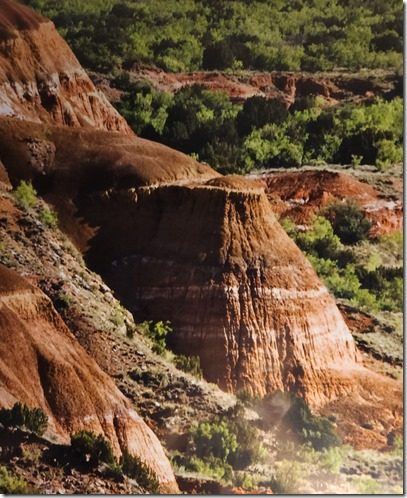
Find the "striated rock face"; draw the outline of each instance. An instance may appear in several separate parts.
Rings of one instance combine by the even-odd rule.
[[[131,407],[112,381],[97,365],[78,344],[53,307],[50,300],[38,289],[34,287],[16,273],[0,265],[0,406],[8,407],[19,401],[31,407],[41,407],[49,417],[48,436],[61,442],[69,442],[69,433],[84,429],[103,434],[110,441],[117,457],[125,447],[147,463],[157,474],[164,492],[177,492],[177,486],[169,463],[157,438]]]
[[[318,405],[349,389],[348,373],[356,366],[356,353],[352,338],[334,302],[303,255],[282,229],[274,217],[262,185],[239,177],[220,177],[211,169],[165,147],[132,137],[97,132],[47,128],[46,135],[40,125],[26,125],[9,119],[0,121],[0,148],[3,152],[2,159],[15,185],[21,175],[29,173],[42,192],[57,208],[64,228],[85,252],[88,261],[118,293],[124,303],[131,307],[137,319],[170,320],[175,329],[171,344],[179,353],[200,355],[206,378],[231,391],[243,390],[263,395],[276,389],[295,390],[304,395],[310,403]],[[38,143],[46,139],[52,158],[45,168],[36,170],[32,166],[32,140]],[[74,135],[80,137],[73,152],[70,145]]]
[[[275,172],[253,177],[263,181],[266,185],[266,192],[275,212],[284,217],[289,217],[299,224],[306,224],[325,207],[331,203],[348,199],[356,202],[364,214],[372,223],[371,234],[375,236],[393,232],[402,229],[403,223],[403,205],[401,200],[388,198],[372,186],[346,174],[327,170],[300,170],[302,171]]]
[[[77,127],[90,127],[103,130],[114,130],[129,134],[132,133],[126,122],[113,108],[102,93],[96,89],[70,49],[57,32],[53,23],[37,14],[29,8],[11,0],[1,0],[0,9],[0,116],[9,116],[24,120]]]
[[[177,352],[200,357],[205,377],[229,391],[245,390],[253,394],[264,395],[277,389],[294,390],[305,396],[310,403],[316,406],[348,390],[350,378],[357,365],[357,356],[353,340],[333,299],[317,277],[310,264],[276,221],[264,192],[260,187],[247,182],[245,189],[232,178],[225,177],[194,186],[173,186],[151,189],[143,188],[111,193],[107,196],[95,196],[81,204],[81,213],[88,222],[101,228],[91,241],[88,259],[140,319],[170,320],[175,330],[169,341]]]

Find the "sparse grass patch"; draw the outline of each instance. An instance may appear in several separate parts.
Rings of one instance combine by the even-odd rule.
[[[307,474],[305,468],[300,462],[293,460],[281,460],[276,466],[276,468],[270,482],[271,487],[274,494],[297,494],[301,493],[301,487]]]
[[[202,378],[203,374],[200,364],[200,358],[197,356],[192,356],[176,355],[174,358],[174,364],[178,369],[191,374],[198,378]]]
[[[27,210],[36,206],[38,201],[37,193],[33,186],[31,182],[21,181],[17,188],[14,191],[14,196],[16,200],[18,206],[22,209]]]
[[[32,494],[36,491],[31,489],[26,481],[15,475],[9,472],[6,467],[0,465],[0,493],[5,494]]]
[[[354,484],[356,487],[359,494],[369,494],[367,495],[376,494],[382,494],[382,485],[374,479],[370,477],[361,477],[357,478],[354,478]]]
[[[126,451],[124,451],[121,460],[121,464],[123,472],[130,477],[136,479],[137,483],[152,494],[159,492],[159,482],[157,476],[151,468],[139,458],[137,456],[131,455]]]
[[[58,217],[55,211],[50,208],[46,206],[45,206],[40,210],[39,215],[40,221],[49,228],[53,229],[57,227],[58,225]]]
[[[39,448],[30,448],[32,449],[23,448],[22,451],[22,458],[23,458],[25,462],[32,464],[38,465],[41,459],[42,453],[41,449]]]

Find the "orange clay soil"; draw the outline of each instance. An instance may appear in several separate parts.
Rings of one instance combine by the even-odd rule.
[[[351,200],[355,201],[373,225],[371,231],[372,235],[380,235],[402,229],[403,217],[403,207],[401,201],[388,199],[372,186],[353,177],[348,174],[320,169],[316,170],[308,170],[266,173],[254,177],[265,182],[267,194],[275,212],[282,217],[290,217],[298,224],[308,224],[314,216],[331,203],[336,201]]]

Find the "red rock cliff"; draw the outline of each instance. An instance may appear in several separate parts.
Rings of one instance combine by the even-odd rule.
[[[108,376],[102,372],[95,362],[79,345],[53,307],[51,301],[38,289],[34,287],[16,273],[0,265],[0,406],[11,407],[17,400],[31,407],[40,407],[49,417],[49,426],[45,435],[69,444],[69,433],[84,429],[103,434],[111,443],[117,457],[125,447],[132,453],[137,455],[157,473],[163,492],[177,492],[177,487],[171,467],[157,438],[136,413]]]
[[[101,227],[90,244],[89,259],[140,318],[170,320],[174,328],[171,344],[178,353],[199,355],[206,378],[230,391],[245,390],[253,394],[264,395],[277,389],[294,390],[305,396],[310,403],[319,405],[347,390],[351,372],[357,369],[355,346],[350,333],[333,299],[316,275],[310,264],[277,222],[261,187],[226,177],[209,181],[202,185],[136,189],[97,196],[82,204],[81,214],[91,223]]]
[[[80,127],[91,127],[104,130],[114,130],[126,133],[132,133],[126,122],[113,108],[102,93],[96,89],[70,49],[57,32],[53,23],[37,14],[29,8],[11,0],[0,0],[0,116],[9,116],[24,120]]]

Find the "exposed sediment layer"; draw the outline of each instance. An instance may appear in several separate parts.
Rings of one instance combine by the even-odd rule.
[[[264,395],[278,389],[296,391],[305,396],[311,404],[318,405],[348,390],[352,371],[357,368],[357,355],[352,337],[333,299],[316,275],[310,264],[276,221],[264,192],[260,188],[235,189],[216,186],[217,179],[198,186],[177,186],[116,192],[82,204],[81,211],[88,221],[101,227],[92,241],[88,257],[92,265],[97,268],[138,317],[156,320],[169,319],[175,330],[169,341],[178,353],[199,355],[206,378],[231,391],[245,390],[253,394]],[[132,213],[125,218],[122,213]]]

